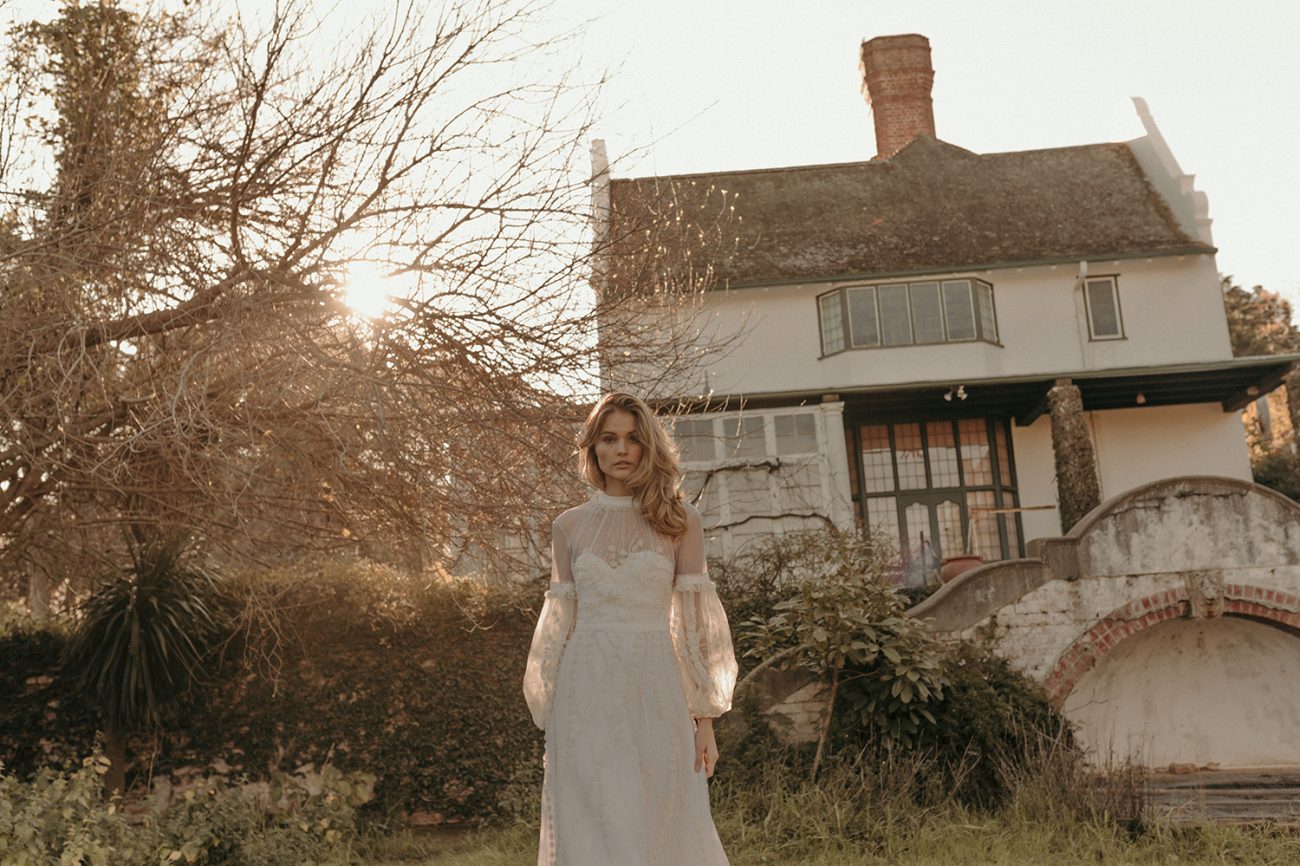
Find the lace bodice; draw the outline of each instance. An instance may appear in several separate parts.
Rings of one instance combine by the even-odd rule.
[[[689,706],[694,716],[718,716],[729,709],[737,671],[729,626],[712,581],[708,578],[701,521],[697,510],[688,506],[688,532],[676,542],[653,531],[633,497],[614,497],[599,491],[587,502],[562,514],[554,523],[552,535],[552,578],[534,635],[524,681],[524,692],[536,724],[544,729],[562,651],[574,630],[623,631],[668,631],[672,637]]]
[[[669,622],[671,596],[676,569],[677,545],[652,531],[631,497],[614,497],[598,492],[590,501],[561,515],[553,527],[554,579],[559,582],[574,581],[580,604],[577,627],[602,627],[613,624],[665,629]]]

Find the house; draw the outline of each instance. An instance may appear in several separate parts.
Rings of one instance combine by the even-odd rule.
[[[1251,479],[1240,410],[1277,386],[1291,358],[1232,358],[1205,196],[1179,166],[1142,100],[1134,100],[1146,134],[1132,141],[980,155],[934,137],[929,42],[921,35],[878,37],[862,44],[863,91],[874,115],[877,155],[863,162],[644,178],[610,178],[603,153],[598,154],[595,191],[598,232],[608,241],[596,283],[605,291],[634,292],[684,260],[715,279],[697,319],[700,346],[730,339],[728,351],[704,363],[699,382],[668,383],[653,396],[665,403],[685,399],[699,409],[676,423],[690,490],[705,513],[715,554],[734,554],[748,539],[779,529],[827,522],[878,528],[896,539],[903,553],[936,559],[969,550],[989,561],[1024,556],[1026,539],[1062,533],[1047,393],[1057,384],[1079,389],[1103,500],[1157,479],[1192,474]],[[647,227],[673,210],[695,230],[650,239]],[[709,248],[686,249],[681,237],[712,238]]]
[[[755,536],[824,523],[869,527],[896,539],[911,582],[924,582],[941,559],[970,550],[985,561],[946,584],[912,611],[947,636],[985,635],[1016,667],[1040,681],[1100,760],[1233,767],[1300,763],[1300,692],[1280,687],[1300,674],[1300,505],[1253,483],[1242,409],[1263,404],[1300,356],[1232,357],[1205,193],[1183,172],[1142,100],[1134,100],[1145,134],[1132,141],[981,155],[936,137],[930,94],[933,72],[924,36],[878,37],[862,44],[863,89],[874,116],[877,154],[862,162],[643,178],[611,178],[601,146],[595,149],[596,290],[627,301],[705,279],[712,285],[688,322],[702,357],[697,378],[660,380],[651,396],[662,404],[688,406],[675,424],[690,493],[702,509],[714,555],[733,555]],[[613,387],[624,373],[613,365],[602,372]]]

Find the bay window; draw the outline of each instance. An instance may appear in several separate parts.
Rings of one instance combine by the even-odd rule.
[[[823,356],[855,349],[952,342],[981,341],[998,344],[998,335],[992,285],[981,279],[963,279],[841,287],[821,295],[817,299]]]

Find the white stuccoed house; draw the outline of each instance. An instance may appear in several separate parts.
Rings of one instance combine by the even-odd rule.
[[[595,188],[601,228],[612,238],[603,278],[617,287],[643,214],[669,201],[710,202],[691,211],[732,213],[725,250],[711,261],[717,282],[699,319],[702,341],[733,337],[737,342],[687,389],[654,397],[706,400],[710,410],[678,423],[686,465],[697,473],[736,463],[773,461],[778,471],[716,474],[701,501],[717,532],[720,553],[773,529],[771,514],[816,514],[816,518],[780,518],[785,525],[822,519],[884,527],[907,549],[924,538],[945,556],[970,545],[987,560],[1020,556],[1027,538],[1060,534],[1046,392],[1063,377],[1079,387],[1092,433],[1103,499],[1149,481],[1186,474],[1252,478],[1239,410],[1277,385],[1290,360],[1232,358],[1205,196],[1181,169],[1141,100],[1135,100],[1146,135],[1129,142],[980,155],[934,138],[929,44],[921,35],[876,38],[863,44],[864,91],[875,115],[878,156],[864,162],[634,179],[610,178],[601,160]],[[983,508],[1049,507],[984,517]]]
[[[883,530],[898,541],[914,581],[941,559],[969,550],[987,563],[950,583],[927,603],[939,629],[959,635],[992,625],[1007,656],[1044,682],[1060,705],[1089,705],[1088,736],[1098,750],[1156,763],[1300,763],[1300,698],[1288,696],[1215,725],[1254,725],[1269,742],[1244,750],[1194,730],[1197,711],[1178,721],[1178,697],[1166,709],[1097,719],[1098,697],[1079,698],[1080,683],[1104,682],[1107,696],[1142,692],[1141,674],[1169,661],[1137,644],[1139,628],[1097,631],[1115,617],[1158,629],[1180,627],[1165,620],[1241,618],[1232,628],[1281,629],[1288,637],[1256,642],[1268,659],[1221,657],[1200,676],[1225,678],[1238,661],[1277,676],[1300,675],[1300,509],[1253,485],[1241,409],[1279,385],[1297,357],[1232,358],[1205,194],[1183,172],[1142,100],[1134,100],[1145,134],[1131,141],[980,155],[934,137],[929,41],[918,35],[878,37],[862,44],[863,90],[874,116],[878,155],[862,162],[631,179],[611,178],[601,144],[595,147],[594,224],[604,254],[594,280],[598,291],[637,295],[675,267],[709,274],[713,282],[694,323],[701,348],[726,342],[728,351],[704,360],[698,380],[667,384],[651,397],[665,405],[685,400],[697,409],[676,423],[683,459],[716,555],[732,555],[754,536],[825,522]],[[1048,391],[1077,388],[1103,504],[1073,528],[1061,523],[1054,449]],[[1181,681],[1177,689],[1200,699],[1223,683]],[[650,225],[676,212],[687,230],[656,234]],[[1187,541],[1192,533],[1236,535],[1207,546]],[[1256,646],[1233,633],[1214,646]],[[1123,637],[1125,653],[1109,654]]]

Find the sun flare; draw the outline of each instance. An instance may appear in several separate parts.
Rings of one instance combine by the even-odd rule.
[[[378,318],[391,308],[393,296],[397,289],[394,279],[387,275],[383,266],[370,261],[355,261],[348,264],[344,286],[344,302],[356,315],[366,318]]]

